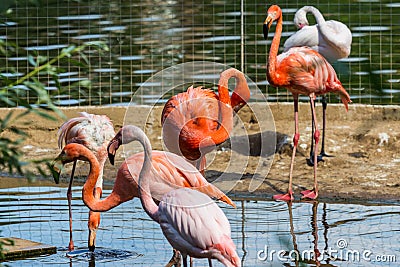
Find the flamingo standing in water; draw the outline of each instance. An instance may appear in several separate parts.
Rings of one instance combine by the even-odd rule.
[[[348,57],[351,50],[352,38],[352,34],[349,28],[341,22],[334,20],[325,21],[323,16],[318,9],[312,6],[304,6],[297,11],[294,19],[294,23],[299,30],[287,39],[284,44],[284,52],[286,52],[293,47],[307,46],[318,52],[328,60],[328,62],[333,63],[339,59]],[[323,95],[321,100],[323,109],[323,126],[321,147],[321,151],[317,158],[318,162],[323,161],[323,157],[327,155],[324,148],[325,144],[326,109],[327,105],[326,97]],[[312,13],[316,20],[317,24],[310,27],[307,18],[307,13]],[[311,140],[311,144],[310,157],[307,162],[311,165],[313,165],[313,140]],[[312,122],[314,125],[314,121],[312,117]]]
[[[102,193],[103,173],[104,164],[107,158],[107,146],[109,142],[115,135],[114,129],[111,121],[107,116],[90,114],[86,112],[81,112],[79,117],[76,117],[69,120],[62,124],[58,132],[58,145],[61,150],[64,144],[77,143],[84,145],[94,153],[100,164],[100,174],[95,187],[92,193],[96,199],[100,199]],[[89,231],[88,244],[89,251],[94,251],[95,249],[96,232],[100,223],[100,213],[89,211],[88,227]],[[71,206],[72,196],[72,190],[71,190],[76,164],[76,160],[74,162],[67,192],[67,196],[69,212],[69,222],[70,240],[68,248],[70,251],[74,250],[74,245],[72,237],[72,210]]]
[[[351,101],[349,95],[344,88],[338,78],[332,66],[328,63],[326,59],[317,52],[308,47],[295,47],[277,56],[282,30],[283,21],[281,8],[276,5],[272,5],[268,10],[268,15],[264,22],[263,28],[264,38],[268,39],[268,32],[273,22],[277,21],[275,33],[269,52],[267,68],[267,79],[272,86],[280,87],[284,87],[292,93],[294,102],[295,134],[293,140],[294,145],[290,168],[288,193],[281,195],[275,195],[274,199],[278,200],[289,201],[293,201],[292,178],[294,160],[299,138],[298,119],[298,96],[301,94],[309,96],[314,124],[315,131],[313,137],[315,141],[316,151],[318,145],[320,134],[317,125],[314,103],[316,96],[325,94],[329,92],[337,93],[348,111],[348,105]],[[318,198],[317,169],[317,154],[314,152],[314,189],[302,191],[303,198],[314,199]]]
[[[166,146],[171,152],[182,155],[191,162],[204,174],[206,163],[205,155],[213,150],[215,146],[224,142],[229,136],[233,122],[233,111],[237,112],[250,99],[250,92],[244,74],[236,69],[231,68],[221,72],[218,88],[218,96],[213,90],[190,86],[186,92],[180,93],[170,98],[165,105],[162,113],[163,139]],[[228,80],[233,77],[236,79],[236,87],[231,97],[229,97],[228,84]]]
[[[112,192],[108,197],[102,200],[95,198],[89,193],[93,191],[99,172],[99,164],[96,158],[92,156],[89,157],[88,152],[78,144],[72,144],[65,147],[62,153],[57,157],[56,161],[60,160],[63,164],[80,159],[91,162],[91,171],[83,188],[82,193],[84,203],[93,211],[102,212],[107,211],[135,197],[139,197],[138,186],[138,176],[145,158],[143,152],[131,156],[122,163],[117,174]],[[152,165],[157,174],[152,176],[152,181],[151,185],[153,198],[159,201],[163,195],[172,190],[181,187],[191,187],[212,197],[221,200],[234,207],[237,207],[232,200],[216,187],[208,182],[198,171],[195,167],[179,156],[169,152],[157,151],[153,151]],[[124,136],[123,140],[132,140],[132,128],[137,128],[133,126],[126,126],[116,134],[115,138],[110,141],[109,148],[110,158],[112,162],[115,154],[115,145],[119,143],[122,139],[122,132]],[[176,263],[176,251],[167,266],[171,266]],[[82,155],[78,151],[84,151]]]

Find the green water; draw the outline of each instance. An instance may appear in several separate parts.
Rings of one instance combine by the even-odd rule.
[[[88,70],[62,61],[57,65],[63,72],[58,78],[58,85],[53,78],[38,74],[38,78],[46,84],[49,93],[59,105],[86,105],[125,104],[130,101],[130,96],[152,75],[170,66],[191,61],[210,61],[226,64],[244,71],[268,97],[269,101],[291,101],[291,95],[284,89],[273,88],[267,85],[265,75],[266,53],[271,40],[265,41],[262,36],[262,25],[269,3],[264,1],[241,1],[222,0],[186,1],[179,0],[163,1],[135,1],[131,0],[109,1],[19,1],[11,6],[6,15],[3,10],[0,20],[0,41],[16,43],[18,47],[0,58],[0,72],[8,79],[14,80],[32,70],[27,58],[28,53],[53,57],[68,45],[100,40],[108,44],[110,51],[100,54],[95,50],[86,52],[90,65]],[[389,1],[351,1],[280,1],[284,14],[283,37],[281,43],[296,30],[292,22],[295,11],[304,5],[314,5],[329,19],[339,20],[348,25],[354,35],[350,57],[334,64],[340,79],[355,103],[380,104],[400,104],[400,61],[399,30],[400,4]],[[29,99],[29,91],[22,89],[20,95]],[[329,102],[338,102],[337,96],[330,96]],[[309,20],[312,25],[315,21],[309,15]],[[76,56],[75,60],[83,62],[82,58]],[[145,104],[153,104],[149,98]]]

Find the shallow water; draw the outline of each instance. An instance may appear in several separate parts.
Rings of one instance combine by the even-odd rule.
[[[279,203],[267,200],[236,200],[237,210],[219,203],[231,223],[232,237],[237,247],[237,251],[244,266],[317,266],[327,264],[331,266],[396,266],[400,260],[400,223],[399,225],[400,206],[392,205],[373,205],[295,202],[290,207],[285,203]],[[1,235],[23,238],[56,246],[59,250],[56,254],[9,262],[6,264],[13,266],[164,266],[170,258],[172,251],[170,246],[163,236],[159,227],[142,210],[140,203],[137,199],[123,204],[103,214],[101,223],[97,235],[97,248],[94,254],[87,252],[87,220],[88,210],[80,199],[81,187],[73,187],[73,216],[74,242],[77,250],[71,258],[66,256],[69,239],[68,228],[68,216],[66,196],[66,187],[56,187],[49,183],[42,183],[38,186],[11,186],[0,190],[0,215]],[[6,187],[10,179],[15,183],[16,178],[1,178],[1,187]],[[206,266],[208,261],[196,258],[194,266]],[[315,252],[320,252],[319,262],[312,259]],[[105,190],[104,195],[110,194],[110,190]],[[223,266],[215,261],[214,266]],[[289,259],[295,259],[299,254],[299,261]]]

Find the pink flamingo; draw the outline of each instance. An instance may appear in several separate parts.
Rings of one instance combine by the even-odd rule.
[[[205,155],[213,150],[215,146],[221,144],[227,139],[232,128],[233,115],[233,111],[237,112],[250,99],[250,92],[244,74],[234,68],[230,68],[221,73],[218,88],[218,96],[213,90],[190,86],[187,91],[171,97],[165,105],[162,113],[163,139],[168,150],[184,157],[190,161],[204,174],[206,163]],[[228,80],[233,77],[236,79],[236,87],[230,99],[228,88]]]
[[[317,95],[322,95],[331,92],[338,93],[346,109],[351,101],[349,95],[343,87],[336,74],[332,66],[317,52],[307,47],[295,47],[277,56],[282,30],[282,12],[279,6],[273,5],[268,10],[268,15],[264,23],[264,38],[267,39],[270,27],[275,20],[277,23],[275,34],[270,49],[267,68],[267,79],[272,86],[280,87],[284,87],[293,93],[294,102],[295,134],[293,140],[294,145],[290,168],[288,194],[274,196],[275,200],[293,201],[292,178],[294,160],[300,134],[298,128],[298,94],[309,95],[315,129],[314,136],[316,151],[318,145],[320,133],[317,126],[314,104],[314,100]],[[317,154],[314,152],[314,189],[302,191],[303,198],[314,199],[318,198],[317,167]]]
[[[84,145],[93,152],[94,152],[100,164],[100,174],[95,187],[92,193],[96,199],[100,199],[102,193],[103,173],[104,164],[107,158],[107,148],[108,142],[112,139],[115,134],[112,123],[107,116],[90,114],[85,112],[81,112],[79,117],[76,117],[69,120],[62,124],[58,132],[58,145],[61,150],[64,144],[77,143]],[[95,249],[96,232],[100,223],[100,213],[89,211],[88,227],[89,231],[88,244],[89,251],[94,251]],[[69,212],[69,222],[70,240],[68,248],[70,251],[74,250],[74,245],[72,237],[72,211],[71,207],[72,193],[71,189],[76,165],[76,160],[74,162],[67,192],[67,196]]]
[[[288,51],[291,47],[307,46],[324,56],[331,64],[339,59],[348,57],[351,50],[352,38],[352,34],[349,28],[341,22],[334,20],[330,20],[326,21],[318,9],[312,6],[304,6],[297,11],[294,19],[294,23],[299,30],[287,39],[284,44],[284,52]],[[320,153],[317,157],[318,162],[323,160],[324,156],[330,157],[325,152],[325,139],[326,117],[327,102],[325,97],[323,94],[321,101],[323,109],[323,115],[322,136],[321,149]],[[307,18],[307,13],[312,13],[314,16],[317,23],[318,24],[309,26]],[[313,156],[314,152],[312,139],[311,143],[310,158],[306,161],[309,165],[313,166]]]
[[[107,211],[117,206],[122,203],[139,196],[138,187],[138,176],[144,160],[144,153],[138,153],[131,156],[123,162],[118,171],[112,192],[107,198],[100,200],[94,197],[90,192],[93,191],[99,171],[98,166],[99,163],[93,155],[89,157],[89,153],[78,144],[72,144],[65,147],[62,153],[57,157],[56,161],[60,161],[64,164],[80,159],[91,162],[91,171],[83,188],[82,193],[84,203],[93,211]],[[232,200],[216,187],[208,182],[197,170],[195,167],[176,154],[160,151],[153,151],[153,157],[152,164],[158,175],[152,175],[152,188],[153,196],[157,202],[161,199],[163,195],[172,190],[181,187],[192,187],[210,196],[223,201],[232,206],[236,207]],[[115,152],[114,145],[122,141],[122,133],[123,131],[125,141],[131,139],[133,126],[124,126],[124,131],[120,130],[117,134],[114,139],[110,141],[109,149],[111,154]],[[171,266],[175,264],[176,256],[175,252],[173,257],[167,266]],[[84,151],[82,155],[75,151]]]

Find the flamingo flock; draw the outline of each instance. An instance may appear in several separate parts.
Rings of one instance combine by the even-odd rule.
[[[71,190],[75,167],[78,160],[89,162],[90,170],[82,190],[82,198],[85,205],[90,209],[88,223],[89,232],[88,245],[90,251],[94,251],[96,234],[100,221],[100,214],[136,197],[140,199],[143,209],[152,220],[158,223],[164,235],[174,250],[174,256],[166,266],[179,266],[179,252],[183,259],[183,265],[187,267],[187,256],[194,258],[207,258],[209,266],[212,266],[211,260],[216,259],[225,266],[237,267],[242,265],[231,236],[230,222],[214,200],[220,200],[231,206],[236,207],[233,201],[217,187],[206,180],[205,176],[206,162],[205,155],[230,137],[233,126],[233,116],[250,100],[250,91],[244,74],[233,68],[221,72],[217,93],[209,89],[191,86],[184,92],[171,97],[166,103],[162,112],[161,121],[163,126],[162,139],[170,152],[153,150],[149,139],[139,127],[132,125],[125,125],[115,134],[111,120],[107,116],[90,114],[83,112],[78,117],[70,119],[61,126],[59,131],[58,144],[62,150],[55,160],[63,165],[74,162],[67,194],[69,213],[70,242],[67,249],[73,251],[72,228]],[[312,113],[313,137],[310,157],[313,168],[314,182],[313,188],[301,192],[303,199],[315,199],[319,196],[317,177],[317,163],[325,156],[323,142],[320,156],[313,152],[313,145],[317,151],[320,137],[314,102],[316,97],[331,92],[338,94],[347,111],[350,97],[342,85],[330,63],[349,55],[351,43],[351,33],[345,25],[336,21],[325,21],[320,12],[314,7],[306,6],[297,11],[294,22],[300,30],[287,39],[284,45],[284,52],[278,55],[283,23],[281,7],[273,4],[268,10],[263,26],[264,39],[268,39],[268,33],[273,23],[276,22],[275,32],[269,52],[266,74],[269,85],[286,88],[292,93],[294,101],[294,110],[295,132],[293,139],[293,153],[291,159],[287,193],[273,196],[274,200],[290,202],[295,199],[292,186],[294,162],[296,151],[300,136],[298,124],[298,99],[300,94],[309,96]],[[114,165],[114,158],[120,146],[135,141],[139,142],[145,151],[130,156],[122,163],[117,172],[112,192],[105,198],[101,199],[104,167],[108,156],[110,163]],[[316,17],[317,25],[309,26],[306,15],[309,11]],[[230,96],[228,88],[228,80],[235,78],[236,86]],[[54,173],[54,178],[58,183],[60,170]],[[323,128],[325,133],[325,104],[323,119]]]

